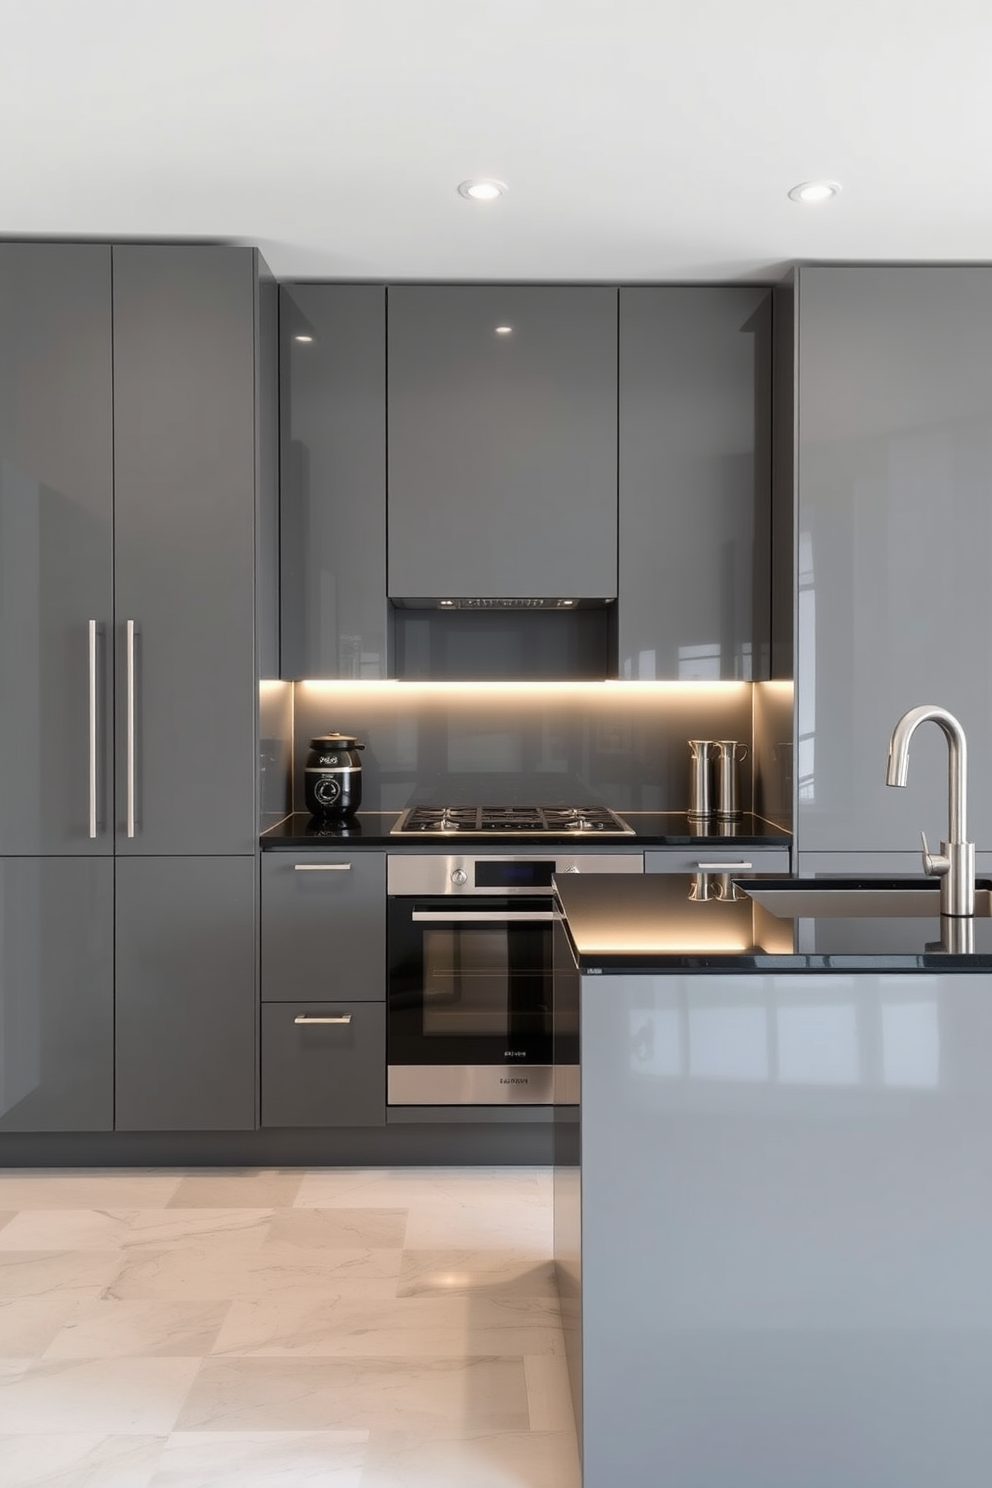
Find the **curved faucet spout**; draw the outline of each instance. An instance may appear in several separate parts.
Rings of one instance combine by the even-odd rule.
[[[941,875],[941,913],[961,916],[973,914],[975,886],[975,848],[967,839],[967,746],[964,731],[956,717],[940,706],[922,705],[907,711],[897,722],[891,735],[886,776],[886,785],[904,787],[908,783],[909,743],[917,727],[928,720],[938,725],[945,735],[948,747],[948,836],[940,855],[931,856],[924,841],[923,863],[926,873]]]

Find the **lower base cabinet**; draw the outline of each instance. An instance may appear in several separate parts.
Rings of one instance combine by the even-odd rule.
[[[113,940],[114,924],[114,865],[110,857],[20,857],[0,859],[0,1132],[110,1131],[113,1126],[114,1034]]]
[[[265,1004],[262,1008],[261,1090],[261,1122],[263,1127],[304,1127],[385,1126],[386,1102],[385,1003],[358,1002],[354,1003]]]
[[[116,860],[116,1129],[122,1131],[219,1131],[255,1129],[256,1046],[255,859],[247,857],[138,857]]]

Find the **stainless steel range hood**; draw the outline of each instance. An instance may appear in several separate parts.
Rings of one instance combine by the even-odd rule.
[[[496,611],[533,611],[537,610],[554,611],[577,609],[604,608],[615,603],[614,598],[596,597],[515,597],[457,596],[452,595],[441,597],[390,597],[390,604],[401,609]]]

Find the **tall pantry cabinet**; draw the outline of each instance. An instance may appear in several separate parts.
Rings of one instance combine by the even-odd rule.
[[[251,1129],[255,1124],[256,718],[259,638],[255,612],[256,518],[272,412],[263,405],[259,370],[275,335],[274,286],[254,249],[194,246],[7,243],[0,246],[0,871],[0,1131]]]

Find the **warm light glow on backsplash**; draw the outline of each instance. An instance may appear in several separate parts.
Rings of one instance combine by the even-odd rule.
[[[303,679],[296,682],[295,687],[317,696],[330,694],[356,699],[388,694],[410,700],[420,697],[451,697],[457,695],[517,696],[523,699],[549,695],[571,695],[602,699],[605,690],[624,693],[625,700],[672,698],[698,701],[708,695],[725,700],[750,694],[753,684],[745,681],[654,681],[611,679],[598,681],[479,681],[321,680]]]

